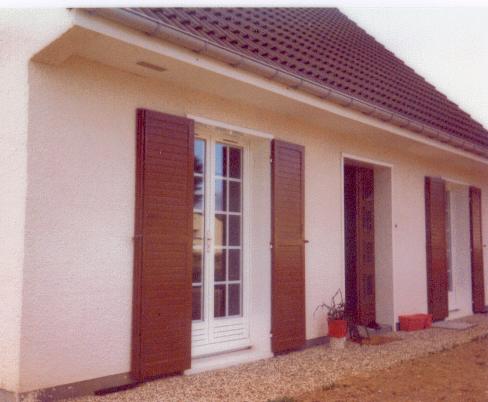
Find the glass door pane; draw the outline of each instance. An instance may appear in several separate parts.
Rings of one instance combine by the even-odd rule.
[[[194,145],[194,192],[193,215],[193,256],[192,279],[192,319],[196,321],[204,319],[204,301],[205,241],[205,169],[205,156],[206,144],[204,140],[200,139],[196,139]]]
[[[242,178],[242,148],[216,143],[215,148],[215,168],[214,177],[215,195],[214,200],[215,204],[214,219],[214,250],[215,254],[214,279],[214,317],[242,316],[242,310]]]

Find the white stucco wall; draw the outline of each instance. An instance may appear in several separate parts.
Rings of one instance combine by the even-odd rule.
[[[251,311],[250,334],[254,350],[261,355],[270,354],[271,350],[269,341],[271,328],[271,252],[269,244],[271,237],[271,189],[269,185],[269,179],[271,175],[269,159],[271,144],[269,140],[263,139],[253,139],[250,150],[252,159],[251,174],[251,231],[250,245],[251,249],[251,286],[250,291]]]
[[[416,163],[415,165],[409,167],[405,165],[401,166],[396,165],[393,177],[393,207],[396,213],[393,218],[394,276],[394,296],[395,318],[402,314],[410,314],[416,312],[427,312],[427,292],[426,257],[426,249],[424,185],[424,176],[429,173]]]
[[[447,176],[483,187],[484,216],[488,216],[488,186],[482,179],[484,173],[431,162],[428,155],[420,156],[396,146],[394,141],[384,142],[373,128],[363,128],[361,132],[334,131],[324,122],[310,121],[305,114],[300,118],[274,112],[265,108],[252,106],[252,99],[246,104],[177,86],[171,83],[145,78],[80,58],[75,57],[58,66],[33,63],[30,69],[29,128],[27,170],[29,181],[27,189],[24,284],[22,313],[21,358],[20,365],[21,389],[25,391],[129,371],[132,288],[132,243],[134,206],[135,108],[142,107],[179,115],[192,114],[209,117],[273,133],[275,137],[305,145],[305,234],[310,243],[306,244],[306,303],[307,339],[326,334],[325,317],[312,314],[318,304],[329,299],[336,289],[344,286],[342,215],[341,154],[348,153],[392,164],[392,239],[394,315],[427,310],[425,254],[424,179],[426,175]],[[263,268],[263,277],[253,277],[253,295],[269,296],[269,214],[265,212],[269,205],[269,190],[263,180],[257,180],[254,219],[263,221],[263,229],[254,239],[259,246],[253,252],[254,268]],[[253,305],[255,312],[255,345],[265,345],[269,340],[269,300]],[[256,146],[254,156],[255,176],[270,177],[266,146]],[[484,234],[487,239],[488,224],[485,219]]]
[[[130,359],[133,255],[132,244],[134,214],[135,111],[138,106],[181,115],[188,113],[205,114],[213,107],[227,114],[230,108],[223,100],[210,98],[203,94],[186,92],[127,74],[79,59],[75,59],[60,67],[37,64],[31,68],[31,128],[28,146],[30,153],[28,170],[31,180],[28,187],[21,370],[22,390],[25,391],[130,371]],[[251,339],[256,356],[269,354],[270,312],[270,235],[269,140],[253,139],[251,143],[252,157],[252,211],[252,311]]]
[[[123,80],[113,79],[101,70],[93,71],[89,81],[64,68],[57,69],[35,64],[31,70],[31,127],[28,146],[30,153],[28,168],[30,180],[27,202],[27,211],[21,370],[21,385],[23,391],[129,371],[129,358],[131,329],[132,271],[135,173],[135,108],[142,103],[140,97],[128,88],[124,91]]]
[[[393,258],[392,235],[392,218],[393,214],[392,207],[391,167],[375,166],[374,171],[374,207],[375,229],[375,285],[376,307],[376,321],[381,324],[390,325],[393,329],[395,322],[393,300],[394,296],[393,291]]]
[[[0,97],[2,104],[0,111],[1,128],[0,147],[2,154],[0,161],[0,229],[0,256],[1,260],[0,277],[0,315],[2,322],[0,326],[0,388],[15,392],[18,388],[19,372],[22,285],[23,276],[25,205],[27,176],[28,97],[29,93],[28,78],[28,65],[30,57],[66,29],[70,22],[66,10],[11,10],[5,9],[0,11]]]

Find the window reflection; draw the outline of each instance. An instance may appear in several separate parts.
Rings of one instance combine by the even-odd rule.
[[[215,215],[214,236],[215,240],[214,277],[215,281],[214,292],[214,316],[219,317],[242,315],[242,277],[241,273],[242,225],[242,152],[240,148],[222,144],[216,144],[215,153],[216,157],[214,185],[215,191]]]
[[[203,292],[204,270],[204,242],[205,224],[204,220],[205,198],[204,178],[205,164],[205,141],[197,138],[194,143],[194,182],[193,205],[193,252],[192,275],[192,320],[203,320]]]

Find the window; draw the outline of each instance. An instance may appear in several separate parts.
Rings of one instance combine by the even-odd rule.
[[[196,139],[194,146],[194,191],[193,214],[193,256],[192,279],[192,320],[201,320],[203,317],[203,311],[204,305],[203,301],[204,293],[204,265],[205,249],[204,244],[205,222],[204,215],[205,205],[205,152],[206,144],[204,140]]]
[[[214,231],[215,235],[214,294],[214,317],[221,317],[241,315],[242,283],[241,277],[242,253],[242,149],[218,143],[215,147],[215,223]]]

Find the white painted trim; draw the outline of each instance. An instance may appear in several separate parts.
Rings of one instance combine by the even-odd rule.
[[[242,259],[241,283],[242,291],[242,313],[245,318],[247,334],[247,338],[251,343],[251,336],[252,316],[251,303],[253,291],[252,292],[251,282],[253,266],[252,261],[252,217],[251,213],[252,205],[252,162],[251,164],[252,157],[251,153],[252,149],[248,139],[242,138],[240,144],[243,148],[242,187],[243,196],[242,199],[242,237],[241,241]]]
[[[398,316],[397,311],[396,294],[395,290],[396,278],[395,266],[396,256],[396,233],[397,225],[395,222],[396,213],[395,215],[396,208],[395,205],[395,179],[394,175],[395,171],[393,164],[390,168],[390,181],[391,213],[391,232],[392,240],[391,238],[392,246],[391,244],[392,250],[391,251],[392,255],[391,259],[392,263],[392,302],[393,320],[392,327],[393,331],[396,331],[396,326],[395,324]]]
[[[340,272],[343,292],[344,298],[345,302],[346,285],[345,278],[345,272],[346,268],[345,263],[345,242],[345,210],[344,205],[345,201],[344,182],[344,165],[345,158],[341,152],[340,167],[340,187],[339,192],[341,201],[340,204],[341,217],[340,221],[342,242],[341,243],[341,264],[342,268]]]
[[[181,47],[171,44],[160,39],[134,30],[100,17],[92,15],[84,11],[76,9],[73,13],[73,20],[74,24],[88,30],[98,32],[102,34],[174,59],[251,85],[320,109],[356,121],[387,131],[395,135],[410,139],[417,142],[488,165],[488,159],[440,142],[427,138],[403,128],[397,127],[361,113],[335,104],[331,102],[272,81],[223,63]]]
[[[246,128],[231,124],[216,120],[210,119],[205,117],[189,114],[187,114],[186,117],[193,120],[198,123],[211,126],[229,130],[234,134],[236,133],[238,134],[240,133],[254,136],[271,140],[275,137],[272,134],[260,131],[254,129]]]

